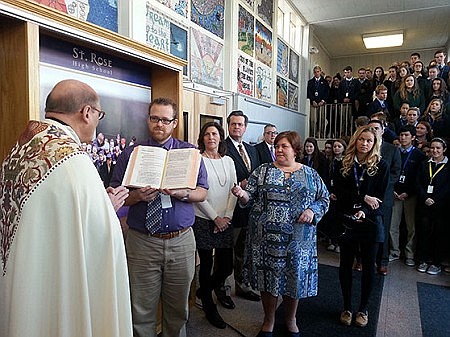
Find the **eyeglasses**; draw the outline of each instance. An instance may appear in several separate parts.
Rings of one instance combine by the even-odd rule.
[[[161,118],[154,116],[148,116],[150,122],[155,123],[162,122],[162,124],[167,125],[168,125],[173,122],[176,118],[171,119]]]
[[[99,113],[99,117],[98,119],[100,120],[104,118],[106,114],[106,112],[99,109],[91,106],[92,109],[98,111]]]
[[[276,131],[268,131],[266,132],[265,133],[265,134],[270,135],[278,135],[278,132]]]

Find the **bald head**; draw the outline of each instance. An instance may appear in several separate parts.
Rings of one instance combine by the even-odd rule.
[[[46,102],[45,112],[72,113],[78,112],[86,105],[94,106],[95,107],[99,105],[99,98],[95,91],[88,85],[77,80],[69,79],[57,83],[47,97]]]

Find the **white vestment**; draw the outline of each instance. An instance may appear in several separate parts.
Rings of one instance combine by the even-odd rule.
[[[27,134],[21,136],[15,149],[22,148],[19,169],[27,173],[23,176],[30,180],[32,188],[21,194],[18,216],[13,216],[11,191],[20,191],[22,181],[14,189],[8,189],[8,178],[14,182],[14,175],[6,169],[5,163],[13,163],[16,158],[9,156],[5,161],[0,171],[0,200],[3,274],[0,278],[0,337],[125,337],[132,336],[132,330],[129,285],[125,252],[120,223],[94,166],[87,155],[78,150],[80,140],[71,128],[46,119],[44,123],[33,122],[42,130],[33,134],[32,142],[22,143]],[[57,160],[46,168],[31,166],[44,161],[49,147]],[[52,126],[52,142],[38,142],[44,135],[50,135],[48,125]],[[63,140],[68,143],[57,143],[61,133],[65,133]],[[33,141],[41,145],[33,148]],[[14,231],[10,229],[15,221]],[[27,130],[29,135],[30,125]]]

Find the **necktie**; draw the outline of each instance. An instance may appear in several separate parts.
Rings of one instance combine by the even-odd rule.
[[[272,160],[275,160],[274,149],[273,145],[271,145],[270,147],[271,157],[272,155]]]
[[[158,195],[155,199],[148,202],[146,216],[146,220],[145,225],[150,234],[153,234],[157,232],[161,227],[162,209],[161,198],[159,194]]]
[[[251,169],[251,167],[248,159],[244,151],[242,144],[238,144],[239,153],[242,158],[247,169],[249,172]]]

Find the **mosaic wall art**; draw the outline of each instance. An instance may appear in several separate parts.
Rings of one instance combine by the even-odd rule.
[[[297,54],[291,49],[290,51],[289,62],[289,78],[297,83],[298,83],[299,69],[299,55]]]
[[[191,15],[191,20],[198,25],[219,37],[223,39],[224,35],[224,0],[192,0]]]
[[[243,0],[243,2],[247,4],[247,5],[253,9],[254,7],[255,0]]]
[[[287,98],[288,98],[287,88],[288,84],[287,80],[279,76],[277,76],[277,80],[276,85],[277,85],[276,90],[277,99],[276,104],[280,105],[281,106],[286,107],[288,106],[288,102]]]
[[[238,48],[252,57],[254,54],[254,17],[246,10],[241,6],[239,6],[238,34]]]
[[[191,55],[190,59],[191,73],[191,80],[194,82],[212,86],[223,90],[223,44],[203,34],[199,30],[192,29],[191,39]]]
[[[146,9],[146,44],[155,49],[159,50],[168,54],[170,53],[170,44],[171,38],[170,33],[171,23],[169,19],[163,14],[150,6],[149,2],[147,2]]]
[[[257,11],[258,16],[266,23],[271,27],[272,27],[273,17],[273,0],[256,0],[255,3]]]
[[[272,66],[272,32],[256,19],[255,30],[255,55],[257,59],[265,64],[270,67]]]
[[[237,87],[238,92],[249,96],[253,96],[254,78],[254,62],[252,59],[240,54],[238,58],[238,62]]]
[[[277,39],[277,72],[281,75],[287,78],[289,73],[288,60],[289,53],[289,49],[285,43],[280,39]]]
[[[255,70],[255,89],[257,98],[271,103],[272,97],[272,69],[262,64],[258,63]]]
[[[178,14],[183,16],[187,18],[188,16],[188,1],[190,0],[156,0],[160,3],[171,9]]]
[[[117,0],[31,0],[33,1],[47,6],[68,14],[81,20],[89,22],[110,30],[116,32],[118,31],[118,19]]]
[[[289,82],[288,85],[288,107],[293,110],[298,111],[298,87],[294,84]]]

